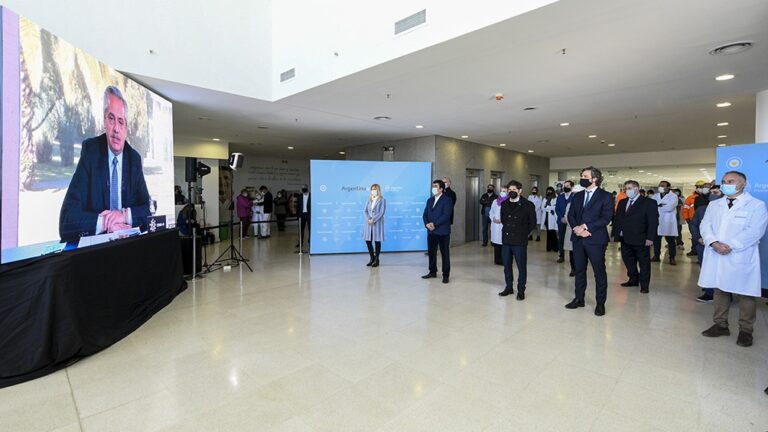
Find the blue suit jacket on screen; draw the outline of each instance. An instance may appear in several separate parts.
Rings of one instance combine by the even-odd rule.
[[[107,135],[103,134],[97,137],[87,139],[83,142],[78,163],[64,199],[60,213],[59,231],[62,241],[77,241],[81,236],[94,235],[99,213],[110,208],[110,197],[108,151]],[[131,209],[133,226],[146,228],[146,219],[150,215],[149,204],[150,199],[143,173],[141,156],[126,142],[123,149],[121,199],[122,207]]]
[[[607,227],[612,220],[614,209],[614,200],[612,194],[598,187],[593,193],[586,207],[584,205],[586,191],[579,192],[573,195],[570,209],[568,213],[568,221],[571,227],[575,227],[586,223],[589,232],[593,235],[585,238],[572,234],[572,241],[580,241],[587,245],[604,245],[609,243],[609,237]]]
[[[435,229],[429,233],[437,235],[449,235],[451,232],[451,220],[453,212],[453,201],[447,196],[443,194],[435,205],[435,197],[430,197],[427,202],[423,215],[423,220],[425,225],[428,223],[434,223]]]

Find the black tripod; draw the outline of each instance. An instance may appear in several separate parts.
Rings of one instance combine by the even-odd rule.
[[[239,264],[241,261],[252,273],[253,271],[248,262],[248,261],[234,245],[234,234],[233,230],[234,222],[234,216],[233,212],[234,206],[234,198],[232,193],[231,195],[232,201],[229,207],[230,215],[229,225],[230,239],[230,244],[210,266],[207,272],[209,273],[219,268],[214,268],[215,265],[222,267],[228,262],[231,266],[233,262]],[[229,254],[228,258],[224,257]]]

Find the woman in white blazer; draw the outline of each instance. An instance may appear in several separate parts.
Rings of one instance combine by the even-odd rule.
[[[497,265],[503,265],[501,250],[502,250],[502,229],[503,225],[501,219],[501,204],[508,198],[508,190],[506,185],[503,185],[500,190],[499,197],[492,202],[489,214],[489,218],[491,219],[491,243],[494,249],[494,263]]]
[[[667,181],[660,181],[658,189],[658,193],[654,194],[653,199],[657,201],[659,216],[658,234],[654,242],[654,256],[651,261],[656,262],[661,262],[661,237],[665,238],[668,247],[669,265],[676,265],[675,257],[676,253],[678,232],[677,217],[677,209],[679,202],[677,195],[670,191],[670,183]]]
[[[542,203],[542,212],[543,216],[541,224],[541,229],[546,231],[546,251],[548,252],[552,251],[559,252],[557,233],[558,227],[557,217],[555,209],[557,197],[554,188],[548,186],[545,197]]]

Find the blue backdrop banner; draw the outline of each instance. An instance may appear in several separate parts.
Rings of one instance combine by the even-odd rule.
[[[362,238],[365,222],[363,212],[370,193],[370,186],[375,183],[379,184],[387,206],[384,218],[385,239],[382,243],[382,251],[415,251],[426,250],[426,232],[422,220],[423,210],[431,191],[432,164],[428,162],[325,161],[311,160],[310,165],[311,187],[311,237],[310,254],[353,253],[368,251]]]
[[[725,172],[733,170],[742,172],[748,177],[747,192],[768,204],[768,143],[741,145],[718,148],[716,163],[717,182],[720,183]],[[760,244],[760,250],[762,285],[763,289],[768,289],[768,232],[763,237]]]

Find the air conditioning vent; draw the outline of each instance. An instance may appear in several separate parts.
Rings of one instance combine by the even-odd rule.
[[[294,78],[295,76],[295,68],[292,68],[280,74],[280,81],[283,82]]]
[[[412,15],[398,21],[394,25],[394,34],[397,35],[401,33],[414,28],[425,23],[426,23],[426,8]]]

